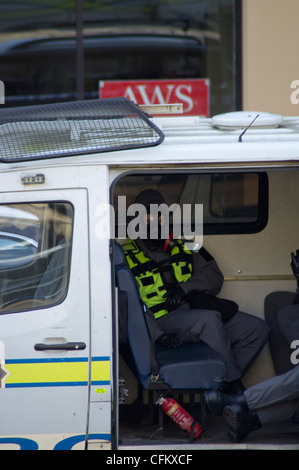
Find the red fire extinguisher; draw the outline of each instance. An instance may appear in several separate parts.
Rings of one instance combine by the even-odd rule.
[[[172,398],[164,397],[160,397],[157,402],[161,405],[163,410],[182,430],[187,431],[189,437],[193,428],[193,438],[194,440],[199,438],[203,431],[203,429],[201,425],[195,421],[193,417],[175,400]]]

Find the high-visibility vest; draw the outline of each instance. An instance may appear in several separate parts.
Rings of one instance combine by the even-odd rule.
[[[134,276],[137,281],[141,298],[146,305],[153,313],[156,319],[168,313],[165,307],[166,297],[162,297],[167,293],[167,287],[164,279],[163,272],[171,270],[177,282],[181,283],[186,281],[192,276],[192,256],[191,251],[187,250],[183,242],[179,239],[171,250],[170,257],[158,263],[150,258],[146,257],[135,242],[131,241],[123,245],[123,249],[129,266]]]

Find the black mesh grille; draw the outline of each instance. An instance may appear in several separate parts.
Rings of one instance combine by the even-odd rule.
[[[164,138],[162,131],[153,124],[144,113],[131,102],[125,98],[112,98],[110,99],[79,101],[73,102],[14,108],[0,109],[0,161],[5,162],[31,160],[78,155],[89,153],[121,150],[152,146],[160,144]]]

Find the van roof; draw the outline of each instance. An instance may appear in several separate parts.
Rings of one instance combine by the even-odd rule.
[[[182,118],[168,117],[170,118],[155,118],[154,122],[163,132],[166,138],[171,138],[172,141],[181,139],[183,134],[185,138],[191,139],[193,143],[204,144],[227,143],[246,142],[244,143],[283,142],[299,142],[299,116],[293,117],[284,117],[270,113],[248,112],[238,112],[228,113],[211,118],[186,116]]]
[[[211,118],[187,116],[157,117],[151,118],[130,101],[124,98],[112,99],[79,101],[72,103],[65,103],[0,110],[0,161],[6,163],[22,162],[30,160],[43,160],[67,156],[77,163],[98,161],[112,165],[143,164],[196,163],[287,161],[299,162],[299,116],[285,117],[270,113],[244,112],[228,113]],[[125,150],[139,148],[139,153]],[[153,150],[152,146],[159,146],[159,150]]]
[[[209,163],[234,163],[238,162],[242,163],[251,161],[260,163],[272,161],[274,162],[299,161],[299,116],[283,117],[272,113],[240,111],[219,115],[211,118],[186,116],[182,118],[171,117],[154,119],[155,124],[162,130],[165,136],[163,146],[170,145],[176,151],[171,153],[174,162],[175,156],[181,153],[188,162]],[[185,148],[188,142],[188,150]]]

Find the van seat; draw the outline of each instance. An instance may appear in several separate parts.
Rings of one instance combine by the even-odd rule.
[[[135,280],[127,264],[121,245],[115,242],[114,247],[114,259],[116,279],[118,290],[127,292],[127,335],[137,371],[139,381],[146,390],[156,388],[176,390],[190,390],[197,393],[201,390],[214,389],[220,389],[226,373],[226,365],[223,359],[207,345],[201,342],[184,344],[180,347],[175,349],[170,349],[160,346],[155,347],[155,353],[159,368],[159,383],[153,382],[151,365],[152,361],[151,354],[151,340],[145,317],[145,308],[139,295]]]

